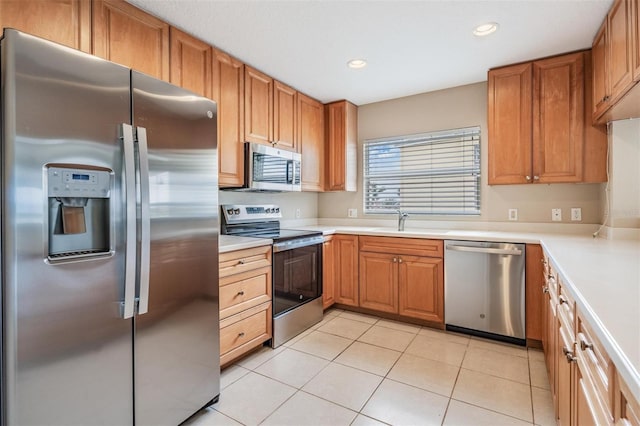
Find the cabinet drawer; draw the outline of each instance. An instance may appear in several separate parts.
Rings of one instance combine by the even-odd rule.
[[[271,302],[267,302],[220,321],[220,340],[221,366],[243,354],[260,345],[265,341],[271,338],[272,323],[271,310]]]
[[[615,408],[614,421],[618,424],[629,426],[640,426],[640,402],[634,399],[633,395],[628,387],[620,375],[616,374]]]
[[[271,300],[271,267],[264,267],[262,268],[234,275],[220,279],[220,288],[219,292],[220,304],[220,318],[223,319],[249,308],[262,304]]]
[[[585,368],[583,374],[588,377],[593,384],[595,393],[609,414],[613,411],[613,385],[614,366],[603,347],[590,328],[578,313],[577,318],[576,353],[581,365]]]
[[[443,258],[443,240],[434,240],[413,238],[381,237],[359,236],[359,249],[362,251],[399,254]]]
[[[563,326],[573,335],[575,331],[575,301],[568,293],[565,286],[560,277],[558,277],[558,290],[559,294],[558,299],[558,314]]]
[[[263,246],[244,250],[240,250],[226,253],[221,253],[219,256],[219,274],[220,278],[271,265],[271,246]]]

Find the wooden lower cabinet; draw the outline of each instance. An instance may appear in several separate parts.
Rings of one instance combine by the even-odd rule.
[[[619,374],[616,375],[615,392],[614,394],[615,402],[614,421],[618,424],[633,426],[640,426],[640,401],[635,400],[628,386]]]
[[[358,307],[359,303],[358,270],[358,236],[354,235],[336,235],[333,237],[334,249],[334,278],[335,302],[344,305]]]
[[[360,260],[359,271],[360,307],[410,317],[441,324],[444,322],[444,274],[442,254],[443,246],[442,241],[401,238],[360,236]]]
[[[335,254],[333,236],[327,236],[323,244],[323,293],[323,309],[326,309],[335,303]]]
[[[219,292],[220,314],[220,362],[222,366],[226,365],[272,338],[272,287],[271,264],[272,254],[270,245],[224,253],[219,255]]]
[[[525,297],[526,313],[526,337],[527,341],[543,341],[544,313],[544,306],[545,300],[543,290],[544,283],[543,258],[541,245],[535,244],[527,244],[526,247],[525,287],[526,291]]]

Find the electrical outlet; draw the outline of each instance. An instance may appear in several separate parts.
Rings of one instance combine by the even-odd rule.
[[[518,219],[518,209],[509,209],[508,212],[508,217],[510,221],[517,221]]]
[[[551,213],[552,221],[562,221],[562,210],[559,208],[553,208]]]
[[[301,210],[298,208],[296,208],[295,211],[295,218],[300,218],[301,214]]]
[[[349,208],[348,211],[348,217],[351,218],[357,218],[358,214],[358,210],[353,208]]]
[[[571,221],[580,221],[582,220],[581,215],[581,208],[571,208]]]

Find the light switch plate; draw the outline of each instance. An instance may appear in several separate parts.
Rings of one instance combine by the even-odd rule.
[[[510,221],[517,221],[518,219],[518,209],[509,209],[508,212],[508,217]]]
[[[298,208],[296,208],[295,211],[295,218],[300,218],[301,216],[301,210]]]
[[[348,211],[348,217],[351,218],[357,218],[358,214],[358,210],[353,208],[349,208]]]
[[[559,208],[553,208],[551,213],[552,221],[562,221],[562,210]]]

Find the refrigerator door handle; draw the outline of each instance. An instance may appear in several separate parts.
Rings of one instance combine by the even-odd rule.
[[[126,204],[126,228],[125,261],[124,300],[121,304],[121,315],[123,319],[133,318],[135,311],[136,262],[136,198],[135,167],[135,158],[133,132],[132,126],[122,122],[120,130],[123,143],[124,161],[124,188]]]
[[[146,127],[136,127],[139,159],[140,193],[141,210],[140,208],[141,227],[140,262],[138,315],[148,313],[149,289],[150,259],[150,217],[149,206],[150,202],[149,193],[150,186],[149,181],[149,165]]]

